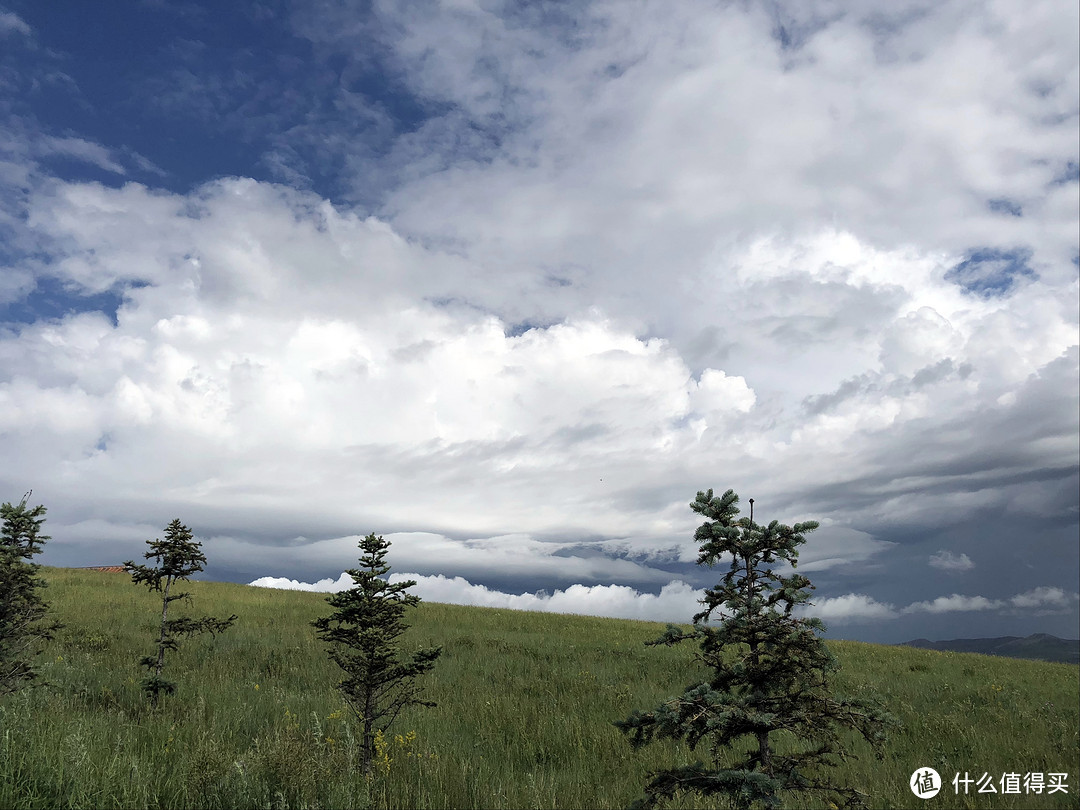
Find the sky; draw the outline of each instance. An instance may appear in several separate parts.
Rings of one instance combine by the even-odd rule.
[[[576,2],[272,0],[244,2],[0,0],[0,500],[47,506],[45,565],[94,567],[140,557],[174,517],[190,527],[208,557],[205,579],[319,590],[346,587],[364,534],[389,539],[391,574],[424,600],[686,622],[727,568],[697,566],[695,493],[733,489],[759,522],[818,520],[798,559],[829,637],[878,642],[1045,633],[1080,638],[1080,6],[1058,0],[835,2]]]

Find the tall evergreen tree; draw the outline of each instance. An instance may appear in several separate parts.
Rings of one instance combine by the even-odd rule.
[[[28,510],[27,503],[32,491],[26,494],[17,507],[6,501],[0,507],[0,642],[0,696],[14,692],[38,677],[31,662],[43,642],[49,640],[62,625],[54,621],[47,621],[47,606],[39,592],[48,585],[38,574],[40,566],[33,562],[33,556],[42,552],[44,542],[52,538],[40,533],[46,509],[42,504]]]
[[[358,543],[362,553],[359,567],[348,571],[355,584],[354,588],[330,595],[326,600],[335,612],[312,622],[321,639],[329,643],[328,655],[347,675],[338,685],[362,729],[361,757],[364,776],[371,777],[377,731],[385,731],[404,708],[414,705],[435,706],[433,702],[421,699],[417,677],[431,670],[442,651],[441,647],[421,649],[406,657],[401,654],[398,640],[408,627],[404,620],[405,609],[419,604],[420,598],[405,591],[417,583],[412,580],[391,584],[384,578],[391,568],[385,561],[390,542],[370,534]]]
[[[157,655],[144,657],[139,663],[151,672],[143,682],[143,688],[156,707],[161,693],[172,694],[177,684],[162,678],[166,650],[177,650],[178,637],[206,632],[214,634],[228,629],[238,617],[234,614],[226,619],[207,617],[197,619],[189,617],[168,619],[170,602],[182,599],[190,600],[190,592],[170,593],[172,587],[178,580],[187,580],[192,574],[203,570],[206,560],[199,543],[194,540],[190,529],[175,519],[165,529],[165,540],[146,541],[151,549],[143,555],[147,559],[153,558],[157,563],[156,568],[136,564],[130,560],[124,563],[125,570],[132,574],[133,583],[147,585],[149,589],[162,594],[161,619],[157,644]]]
[[[692,639],[700,643],[699,659],[713,672],[706,682],[689,685],[683,694],[646,713],[638,712],[615,725],[628,734],[635,749],[659,738],[680,739],[693,750],[706,740],[712,761],[655,772],[638,807],[650,807],[680,791],[731,795],[738,806],[778,806],[782,791],[816,791],[845,806],[861,806],[864,795],[858,789],[831,784],[821,772],[850,756],[840,748],[839,726],[857,730],[881,756],[888,717],[875,702],[833,697],[828,676],[840,666],[817,633],[825,628],[819,619],[795,617],[792,609],[809,601],[810,581],[800,574],[779,575],[769,567],[782,559],[795,567],[804,535],[819,526],[811,520],[789,527],[775,521],[763,527],[750,518],[736,520],[738,496],[730,489],[717,499],[711,490],[699,493],[690,508],[708,518],[694,533],[701,545],[698,564],[711,566],[730,556],[730,568],[720,583],[704,592],[704,610],[693,617],[694,627],[689,633],[671,625],[660,639],[648,643],[670,645]],[[733,743],[749,737],[750,749],[740,756],[732,749]],[[783,754],[776,743],[784,739]]]

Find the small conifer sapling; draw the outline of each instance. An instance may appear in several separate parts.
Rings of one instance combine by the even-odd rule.
[[[157,705],[161,693],[172,694],[176,688],[176,684],[163,678],[162,673],[165,663],[165,650],[177,650],[179,637],[208,632],[214,635],[229,628],[238,617],[234,614],[226,619],[206,617],[196,619],[191,617],[169,618],[169,607],[172,602],[185,598],[190,604],[190,592],[171,593],[174,584],[203,569],[207,559],[201,550],[201,544],[195,541],[189,528],[175,519],[165,528],[165,540],[146,541],[150,548],[143,557],[156,560],[156,566],[137,565],[131,560],[124,563],[125,570],[131,574],[133,583],[147,585],[150,591],[162,593],[161,618],[156,656],[146,656],[139,663],[150,671],[142,685],[153,705]]]
[[[44,542],[52,538],[40,533],[46,509],[42,504],[28,510],[27,503],[32,491],[26,494],[16,507],[7,501],[0,506],[0,697],[16,691],[38,678],[33,666],[33,657],[39,652],[42,643],[51,639],[63,625],[47,619],[47,606],[39,592],[48,585],[38,574],[40,566],[33,562],[33,556],[42,552]]]
[[[862,735],[880,757],[889,719],[876,702],[841,698],[830,692],[829,675],[840,666],[817,633],[825,628],[819,619],[797,617],[792,610],[809,601],[810,580],[794,572],[782,577],[770,567],[780,560],[797,566],[798,547],[818,524],[810,520],[791,527],[773,521],[766,527],[753,522],[753,498],[750,517],[736,520],[738,496],[730,489],[717,499],[711,490],[699,493],[690,508],[708,518],[694,533],[701,545],[698,564],[710,566],[730,558],[730,568],[720,583],[704,592],[703,611],[694,616],[691,632],[669,625],[666,634],[650,644],[672,645],[690,639],[700,643],[698,659],[713,671],[707,681],[691,684],[680,697],[672,698],[650,712],[638,712],[614,724],[629,735],[635,749],[659,738],[682,740],[694,751],[704,741],[712,761],[655,772],[638,807],[650,807],[681,792],[729,795],[738,807],[777,807],[784,791],[816,792],[837,805],[861,806],[865,794],[853,787],[832,784],[822,772],[851,756],[841,748],[838,727],[849,727]],[[748,738],[750,747],[739,755],[732,745]]]
[[[336,611],[312,622],[320,638],[329,644],[328,655],[346,674],[338,687],[361,726],[361,762],[364,776],[372,777],[377,732],[385,732],[402,710],[409,706],[435,706],[433,702],[421,699],[417,678],[432,669],[442,647],[420,649],[408,656],[401,653],[399,639],[408,627],[404,620],[405,609],[419,604],[419,597],[405,592],[417,582],[410,580],[391,584],[385,578],[391,567],[384,561],[391,543],[371,533],[360,541],[359,567],[348,571],[354,582],[354,587],[328,596],[327,601]]]

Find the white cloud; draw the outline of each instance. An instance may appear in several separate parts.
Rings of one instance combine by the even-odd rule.
[[[977,479],[971,491],[934,491],[935,470],[971,451],[976,434],[1017,435],[1017,470],[1069,462],[1072,451],[1065,381],[1076,374],[1075,353],[1039,367],[1069,339],[1045,312],[1036,326],[1021,298],[1010,311],[993,302],[968,301],[932,279],[923,282],[964,339],[948,336],[950,357],[910,346],[920,359],[888,372],[875,367],[881,349],[845,351],[847,336],[864,332],[863,346],[885,345],[890,321],[868,304],[851,317],[866,319],[823,341],[820,355],[797,321],[820,282],[798,282],[787,308],[739,321],[746,342],[773,354],[741,375],[709,366],[695,376],[686,357],[667,339],[639,336],[597,307],[512,337],[499,316],[436,300],[453,290],[446,277],[484,277],[483,267],[404,238],[387,223],[338,210],[313,195],[249,181],[218,181],[187,197],[151,192],[141,186],[58,185],[35,196],[31,219],[38,231],[71,241],[50,268],[92,292],[141,279],[150,285],[128,290],[115,327],[101,314],[83,314],[1,335],[0,423],[18,440],[35,445],[22,472],[54,483],[56,498],[79,500],[97,491],[137,503],[149,493],[238,514],[235,530],[269,508],[291,525],[302,519],[295,504],[316,503],[339,524],[407,529],[418,481],[431,535],[616,538],[637,553],[685,546],[696,522],[685,506],[691,493],[716,481],[715,459],[722,459],[739,489],[783,520],[827,519],[807,547],[802,570],[809,572],[868,562],[894,546],[841,523],[861,514],[888,520],[909,520],[916,497],[922,517],[993,506],[1006,496]],[[494,542],[409,542],[445,563],[447,573],[475,577],[504,564],[517,576],[567,576],[580,564],[594,576],[655,583],[662,574],[626,560],[551,556],[554,546],[528,539],[511,554]],[[1002,345],[969,324],[1002,318],[1033,335],[1011,347],[1014,371],[986,361]],[[1036,418],[1041,434],[980,427],[980,421],[1061,407],[1060,425]],[[804,411],[813,376],[861,370]],[[856,242],[839,240],[837,257],[856,269],[867,265]],[[933,441],[914,456],[902,450],[936,422]],[[822,249],[809,266],[840,278],[863,277],[829,267]],[[776,351],[776,335],[792,327],[788,358]],[[1016,392],[1012,406],[984,403],[1004,389]],[[870,282],[833,281],[842,290],[874,289]],[[809,485],[836,493],[796,501]],[[240,542],[229,553],[235,562],[252,556]],[[1039,442],[1037,459],[1023,452],[1024,442]],[[895,286],[882,286],[881,301],[893,300]],[[904,375],[924,361],[932,373]],[[841,357],[817,366],[835,345]],[[303,553],[318,558],[318,543],[308,543]],[[902,269],[915,260],[892,256]],[[893,310],[906,323],[910,310]]]
[[[901,611],[903,614],[924,613],[936,614],[954,612],[966,612],[996,610],[1029,611],[1037,609],[1044,611],[1067,610],[1080,598],[1080,594],[1068,594],[1062,589],[1057,587],[1043,586],[1009,598],[999,599],[991,599],[981,596],[970,596],[955,594],[910,604]]]
[[[968,596],[957,594],[939,597],[933,600],[913,603],[904,608],[902,612],[906,614],[923,612],[928,613],[938,613],[980,611],[1000,609],[1005,603],[1000,600],[993,600],[980,596]]]
[[[941,550],[929,558],[928,564],[933,567],[948,571],[961,572],[968,571],[974,568],[974,564],[966,554],[962,553],[958,555],[946,550]]]
[[[319,592],[334,593],[354,588],[354,581],[348,573],[343,572],[337,579],[325,578],[312,583],[303,582],[283,577],[261,577],[247,584],[251,586],[265,588]]]
[[[915,238],[947,253],[1004,240],[1034,241],[1031,220],[1000,217],[985,206],[990,197],[1041,199],[1056,169],[1034,162],[1052,153],[1059,167],[1075,155],[1074,126],[1066,116],[1076,111],[1076,36],[1068,24],[1050,22],[1061,10],[1052,0],[1030,16],[1009,6],[954,3],[883,26],[875,13],[851,9],[822,13],[833,21],[810,36],[799,53],[785,54],[772,38],[777,18],[761,9],[730,6],[704,13],[700,7],[589,5],[573,23],[588,37],[586,47],[572,47],[559,37],[560,28],[508,26],[494,14],[416,14],[385,8],[386,29],[403,34],[391,42],[415,88],[466,111],[460,127],[482,125],[494,103],[509,121],[530,120],[529,130],[505,139],[498,160],[432,174],[394,194],[401,221],[486,243],[504,254],[541,255],[552,265],[561,252],[596,257],[612,247],[624,257],[613,281],[620,282],[628,259],[640,267],[729,245],[741,234],[818,228],[840,220],[861,242],[902,248]],[[1056,217],[1052,252],[1071,253],[1074,240]],[[462,48],[440,48],[451,30]],[[495,220],[504,227],[481,232],[478,223]]]
[[[92,185],[64,187],[42,201],[34,222],[41,228],[69,234],[86,246],[57,261],[55,269],[92,290],[143,278],[150,286],[129,290],[114,329],[104,317],[85,314],[52,324],[38,322],[0,340],[0,350],[14,379],[0,385],[4,395],[0,421],[56,436],[50,464],[65,459],[72,483],[109,480],[114,492],[159,482],[173,492],[231,501],[230,487],[253,492],[279,481],[280,464],[306,470],[307,485],[345,503],[357,489],[369,492],[366,523],[399,519],[412,480],[433,484],[444,528],[501,533],[507,523],[490,505],[501,489],[505,509],[518,509],[526,530],[578,527],[607,512],[610,531],[642,527],[640,520],[597,500],[604,477],[608,495],[644,483],[652,472],[623,460],[648,457],[665,466],[699,441],[696,425],[726,425],[729,417],[744,415],[754,395],[742,379],[705,371],[708,402],[697,401],[703,387],[663,339],[638,339],[593,309],[562,323],[509,338],[499,318],[435,305],[401,293],[402,282],[437,294],[443,281],[420,270],[440,267],[453,272],[461,262],[406,242],[380,222],[341,213],[314,198],[245,181],[226,181],[207,188],[191,199],[152,194],[134,183],[115,191]],[[540,502],[527,490],[542,480],[546,495]],[[203,484],[209,468],[222,485]],[[94,450],[106,433],[108,450]]]
[[[1017,608],[1066,608],[1079,598],[1077,594],[1067,595],[1062,588],[1050,587],[1040,587],[1025,593],[1016,595],[1009,600],[1010,604]]]
[[[712,413],[730,411],[749,412],[753,406],[756,398],[753,392],[742,377],[728,377],[723,371],[710,368],[704,370],[692,394],[693,404],[705,413]]]
[[[692,616],[700,611],[703,592],[680,581],[671,582],[663,586],[658,594],[641,593],[630,587],[618,585],[604,585],[588,586],[577,584],[550,594],[545,592],[512,594],[490,589],[482,585],[473,584],[461,577],[430,576],[394,573],[390,575],[389,582],[396,583],[411,580],[417,584],[408,591],[431,602],[545,612],[600,616],[651,621],[689,622]],[[248,584],[255,586],[309,591],[336,592],[353,587],[353,580],[344,572],[336,581],[329,578],[313,583],[300,582],[286,578],[262,577]]]
[[[472,583],[462,577],[431,576],[393,573],[388,580],[393,583],[412,580],[417,584],[409,590],[426,601],[454,604],[656,621],[688,622],[702,609],[703,589],[696,589],[682,581],[672,581],[664,585],[658,594],[644,593],[622,585],[574,585],[549,593],[545,592],[510,594]],[[1066,608],[1079,599],[1080,594],[1068,595],[1060,588],[1042,587],[1009,599],[997,600],[955,594],[909,605],[899,610],[894,605],[881,602],[866,594],[856,593],[816,600],[812,604],[797,611],[799,615],[819,618],[828,623],[844,624],[881,622],[912,614],[923,613],[937,614],[997,610],[1009,608]],[[346,572],[337,579],[325,578],[311,584],[283,577],[263,577],[250,582],[251,586],[309,591],[336,592],[353,587],[353,581]]]
[[[850,593],[842,596],[815,601],[813,605],[800,612],[821,619],[826,622],[834,622],[838,623],[876,621],[894,618],[898,615],[892,604],[882,603],[865,594]]]
[[[108,149],[97,143],[80,138],[71,137],[40,136],[33,143],[35,153],[40,157],[58,155],[86,162],[111,173],[125,176],[126,170],[122,165],[112,158]]]
[[[15,13],[7,11],[0,11],[0,35],[4,35],[14,33],[29,36],[32,30],[30,26]]]

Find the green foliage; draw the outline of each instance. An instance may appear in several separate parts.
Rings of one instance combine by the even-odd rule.
[[[326,611],[325,595],[202,581],[187,584],[194,601],[218,614],[239,613],[244,619],[223,635],[195,637],[170,656],[169,663],[200,688],[191,701],[165,701],[153,711],[129,666],[146,644],[145,597],[121,574],[43,567],[51,611],[68,626],[57,633],[39,667],[55,688],[25,690],[0,703],[0,808],[358,808],[626,808],[655,769],[693,764],[694,758],[680,742],[662,739],[634,753],[609,721],[637,707],[655,706],[704,670],[691,643],[649,648],[641,643],[660,634],[663,624],[422,602],[409,616],[411,626],[402,639],[405,648],[442,645],[444,652],[424,681],[426,696],[439,705],[402,710],[385,752],[375,763],[380,777],[369,782],[360,771],[359,734],[334,683],[340,670],[327,656],[309,621]],[[881,693],[902,723],[879,762],[856,733],[845,738],[859,756],[836,768],[837,778],[864,788],[882,810],[914,806],[908,781],[916,768],[934,767],[949,784],[955,772],[1070,771],[1069,793],[954,795],[951,783],[928,806],[1005,810],[1064,810],[1077,807],[1076,763],[1080,760],[1080,667],[842,641],[825,642],[844,666],[834,674],[837,688],[853,695]],[[671,802],[678,808],[731,808],[728,797],[682,793]],[[823,796],[795,792],[785,799],[790,808],[829,810]],[[86,646],[84,639],[102,637],[111,644]],[[778,740],[781,752],[794,742]]]
[[[709,519],[694,534],[701,545],[698,563],[711,566],[729,556],[731,565],[720,583],[705,592],[704,610],[693,617],[694,627],[688,632],[672,626],[652,645],[673,645],[689,639],[700,643],[700,660],[712,671],[707,680],[689,685],[681,696],[667,700],[651,712],[636,712],[614,725],[629,735],[635,749],[661,738],[681,740],[693,751],[706,740],[712,763],[697,763],[658,771],[648,784],[641,806],[650,807],[681,792],[732,796],[738,807],[778,806],[783,791],[819,792],[848,806],[862,806],[863,792],[825,780],[819,773],[826,767],[836,767],[846,758],[839,728],[855,729],[881,757],[889,717],[873,699],[838,699],[831,694],[829,677],[840,665],[816,632],[825,629],[819,619],[798,618],[792,610],[809,600],[810,581],[798,573],[782,576],[770,567],[780,561],[797,566],[798,547],[819,524],[809,521],[790,527],[775,521],[764,527],[745,517],[736,521],[738,497],[731,489],[715,499],[712,490],[698,493],[690,508]],[[797,744],[782,753],[777,747],[779,737]],[[753,743],[739,751],[737,745],[746,738]]]
[[[17,507],[7,502],[0,506],[0,649],[0,696],[14,692],[38,677],[31,661],[43,642],[49,640],[62,626],[55,622],[46,621],[47,607],[39,593],[47,584],[38,575],[40,566],[33,562],[33,556],[42,552],[43,543],[51,538],[40,533],[46,509],[42,504],[28,510],[27,502],[31,493],[27,492]]]
[[[404,620],[405,609],[419,605],[419,597],[405,592],[415,584],[415,580],[391,584],[384,578],[391,568],[384,560],[391,543],[370,533],[360,541],[360,567],[349,571],[355,583],[354,588],[331,595],[327,600],[336,612],[312,621],[321,639],[329,643],[328,655],[347,675],[338,686],[362,727],[361,762],[364,776],[372,776],[378,734],[386,731],[403,709],[412,706],[435,706],[433,702],[421,699],[417,678],[431,670],[442,651],[440,647],[421,649],[407,657],[401,655],[398,640],[408,627]]]
[[[195,541],[189,528],[174,519],[165,529],[165,540],[146,541],[151,548],[143,557],[157,561],[156,567],[136,564],[130,560],[124,563],[125,570],[132,575],[133,584],[146,584],[150,590],[162,593],[162,609],[156,656],[144,656],[139,663],[150,671],[141,686],[156,707],[161,694],[174,694],[177,684],[162,677],[166,650],[178,650],[178,638],[208,632],[214,635],[229,628],[238,617],[234,614],[226,619],[207,617],[197,619],[189,617],[168,619],[169,606],[171,602],[183,599],[190,601],[190,592],[170,593],[173,584],[203,569],[206,559],[201,550],[201,544]]]

